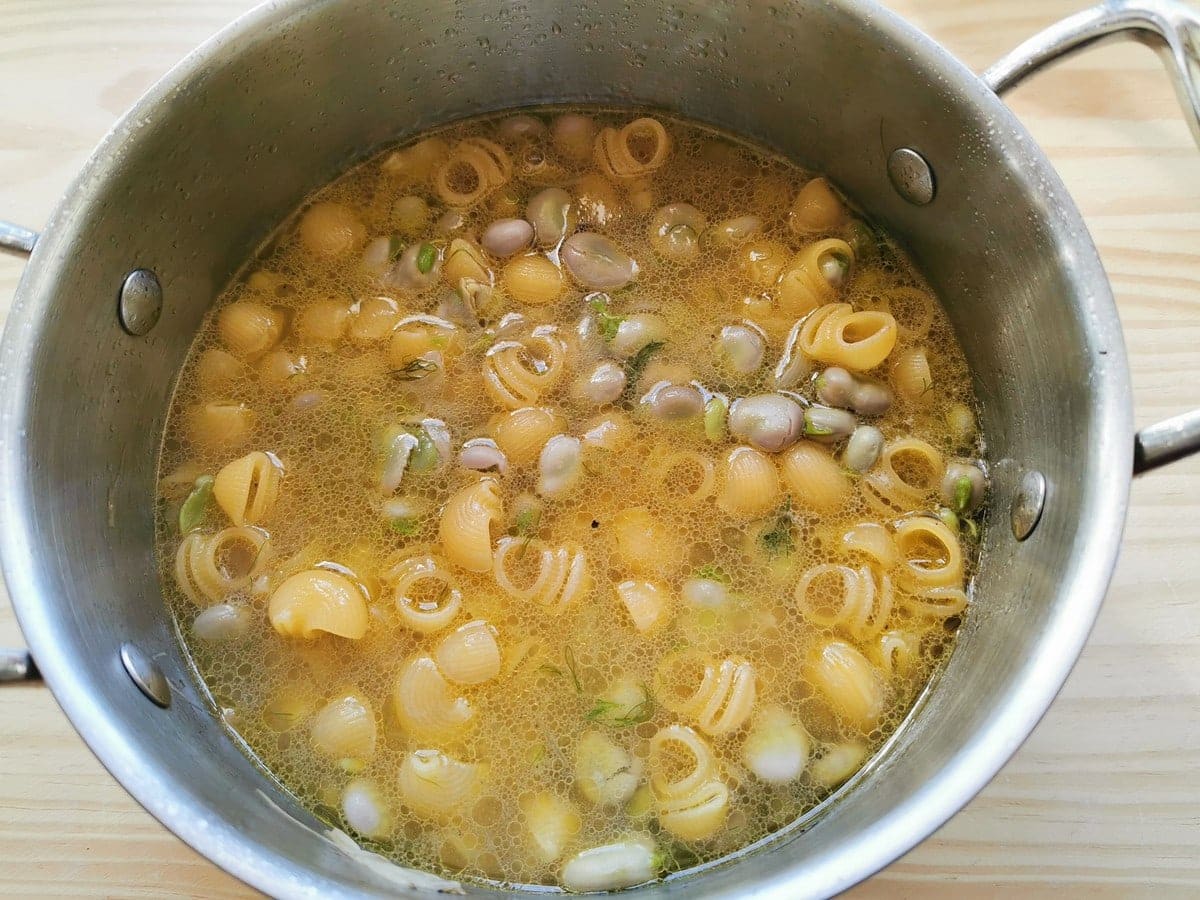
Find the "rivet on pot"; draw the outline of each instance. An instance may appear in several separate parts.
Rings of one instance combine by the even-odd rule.
[[[122,285],[119,300],[119,316],[122,327],[132,336],[141,336],[146,334],[155,326],[161,314],[163,299],[161,286],[156,275],[147,269],[135,269],[127,275]]]
[[[909,148],[898,148],[893,150],[888,159],[887,168],[889,179],[900,196],[912,204],[920,206],[926,205],[934,199],[936,187],[932,170],[927,161],[917,152]]]
[[[120,661],[132,681],[145,696],[157,705],[163,708],[169,707],[171,700],[169,684],[161,670],[141,649],[131,642],[124,642],[120,648]]]
[[[1023,541],[1034,531],[1041,517],[1045,501],[1047,488],[1046,479],[1039,471],[1031,470],[1024,474],[1012,503],[1010,512],[1012,531],[1015,538],[1019,541]]]

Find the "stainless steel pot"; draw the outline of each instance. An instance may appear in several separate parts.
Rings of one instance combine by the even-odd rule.
[[[283,897],[411,896],[430,889],[429,877],[382,864],[341,844],[240,753],[194,682],[161,601],[151,546],[155,453],[175,374],[208,305],[241,263],[303,197],[370,150],[447,120],[506,107],[558,101],[656,105],[757,139],[830,176],[885,228],[905,241],[947,307],[974,373],[996,484],[973,609],[952,659],[907,726],[830,804],[734,861],[642,890],[657,896],[819,897],[846,888],[899,856],[942,824],[987,782],[1027,736],[1057,693],[1088,635],[1116,559],[1131,474],[1200,449],[1200,414],[1194,413],[1133,435],[1129,376],[1111,291],[1079,214],[1046,159],[995,95],[1048,61],[1107,37],[1132,37],[1163,49],[1193,129],[1200,139],[1196,16],[1171,0],[1113,0],[1053,27],[978,78],[915,29],[871,3],[800,0],[785,6],[692,0],[630,4],[601,0],[570,7],[546,0],[500,6],[483,0],[297,2],[258,8],[189,56],[131,110],[99,147],[37,241],[0,346],[0,509],[4,571],[27,641],[58,701],[102,762],[149,811],[196,849],[257,888]],[[34,234],[0,228],[0,244],[29,252]],[[29,674],[24,653],[0,659],[12,677]]]

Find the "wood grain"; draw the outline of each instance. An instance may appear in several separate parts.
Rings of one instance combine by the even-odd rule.
[[[1200,462],[1192,459],[1136,481],[1120,565],[1092,638],[1064,691],[1028,742],[988,788],[934,837],[851,893],[856,898],[1197,896],[1200,889]],[[1131,360],[1139,425],[1200,404],[1200,162],[1159,62],[1142,47],[1114,45],[1072,60],[1014,92],[1009,102],[1053,160],[1087,219],[1117,293]],[[159,2],[0,0],[0,215],[38,228],[105,129],[150,83],[193,47],[250,5],[240,0]],[[92,757],[43,688],[0,689],[0,893],[7,897],[246,897],[254,894],[180,843],[134,803]],[[978,71],[1030,34],[1082,6],[1075,0],[895,0],[889,3]],[[22,268],[19,261],[0,257],[0,315],[5,311]],[[19,631],[5,600],[0,608],[0,644],[20,643]]]

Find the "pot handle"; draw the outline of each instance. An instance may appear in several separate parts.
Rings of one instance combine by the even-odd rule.
[[[1158,51],[1171,78],[1184,115],[1196,142],[1200,145],[1200,17],[1180,0],[1109,0],[1067,18],[1034,35],[987,69],[980,78],[997,94],[1002,94],[1045,66],[1100,43],[1117,39],[1133,39]],[[1200,410],[1191,411],[1144,428],[1135,435],[1134,474],[1139,474],[1200,451]]]
[[[0,648],[0,684],[40,680],[40,675],[29,653],[21,649],[8,649]]]
[[[37,232],[22,227],[15,224],[0,220],[0,250],[16,255],[27,256],[31,253],[38,237]]]
[[[0,684],[40,681],[40,675],[34,662],[28,651],[21,649],[0,647]],[[34,231],[0,220],[0,250],[21,256],[29,256],[39,235]]]

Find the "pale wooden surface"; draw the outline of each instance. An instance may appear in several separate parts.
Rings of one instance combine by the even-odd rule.
[[[1187,461],[1136,482],[1121,562],[1096,631],[1063,693],[1030,740],[983,794],[931,839],[854,892],[855,897],[1197,896],[1200,884],[1200,461]],[[1139,425],[1200,403],[1200,156],[1180,119],[1168,82],[1150,52],[1133,46],[1103,48],[1065,65],[1015,93],[1010,102],[1057,165],[1088,221],[1115,286],[1130,351]],[[38,228],[101,135],[153,80],[198,43],[251,4],[237,0],[182,2],[0,0],[0,215]],[[43,688],[0,689],[0,893],[7,897],[245,897],[253,893],[192,852],[136,805],[94,759]],[[895,0],[890,4],[979,70],[1034,31],[1081,6],[1078,0]],[[22,268],[19,261],[0,257],[0,314],[6,309]],[[20,643],[20,631],[0,594],[0,645]]]

